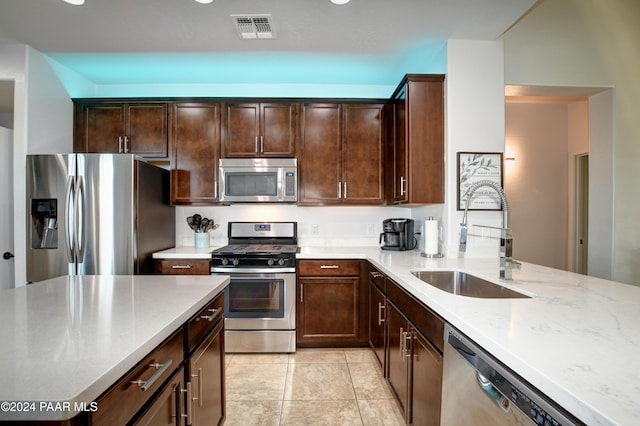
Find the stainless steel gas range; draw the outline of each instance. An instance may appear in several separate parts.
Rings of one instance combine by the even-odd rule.
[[[298,250],[297,241],[297,222],[229,222],[228,227],[229,245],[213,251],[211,273],[230,275],[230,283],[225,292],[225,342],[226,352],[232,353],[249,352],[295,352],[296,346],[295,315],[295,290],[296,280],[295,257]]]

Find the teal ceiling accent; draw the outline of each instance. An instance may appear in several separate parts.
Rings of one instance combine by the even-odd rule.
[[[89,91],[85,83],[81,85],[66,73],[57,72],[72,97],[92,97],[99,93],[101,97],[144,96],[181,96],[181,87],[187,96],[205,92],[202,96],[251,96],[243,91],[271,93],[273,88],[295,87],[303,92],[305,97],[325,97],[327,88],[332,92],[344,88],[351,88],[344,97],[379,97],[381,91],[387,92],[389,87],[395,87],[405,73],[446,73],[446,48],[446,44],[418,45],[386,56],[330,54],[303,52],[195,53],[49,53],[48,57],[94,85]],[[368,96],[361,96],[369,92],[367,88],[374,88]]]

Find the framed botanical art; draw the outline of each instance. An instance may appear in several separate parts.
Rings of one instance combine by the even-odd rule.
[[[483,152],[458,152],[457,165],[457,180],[458,184],[457,195],[457,210],[464,210],[467,202],[467,191],[470,186],[476,182],[483,180],[493,181],[501,187],[503,187],[503,154],[500,152],[489,153]],[[500,198],[494,189],[487,187],[478,188],[471,200],[468,209],[471,210],[502,210],[502,206]]]

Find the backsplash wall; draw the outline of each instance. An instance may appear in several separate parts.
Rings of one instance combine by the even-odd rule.
[[[441,206],[416,207],[412,208],[404,207],[341,206],[333,207],[300,207],[293,205],[269,204],[259,204],[253,205],[238,204],[229,206],[212,206],[176,207],[176,246],[194,246],[194,233],[187,225],[186,218],[197,213],[212,220],[221,225],[211,233],[210,241],[211,247],[227,245],[227,223],[235,221],[298,221],[298,237],[300,245],[311,246],[379,246],[379,237],[383,220],[389,218],[411,218],[415,220],[415,232],[421,232],[424,219],[431,215],[437,218],[441,210]],[[423,249],[423,242],[421,236],[417,235],[419,245],[417,249]]]

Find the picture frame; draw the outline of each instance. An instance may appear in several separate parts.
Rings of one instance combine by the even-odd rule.
[[[464,210],[467,201],[466,192],[471,185],[476,182],[482,180],[489,180],[495,182],[503,188],[503,152],[457,152],[457,210]],[[489,187],[478,188],[469,205],[468,210],[502,210],[502,205],[500,197],[495,190]]]

